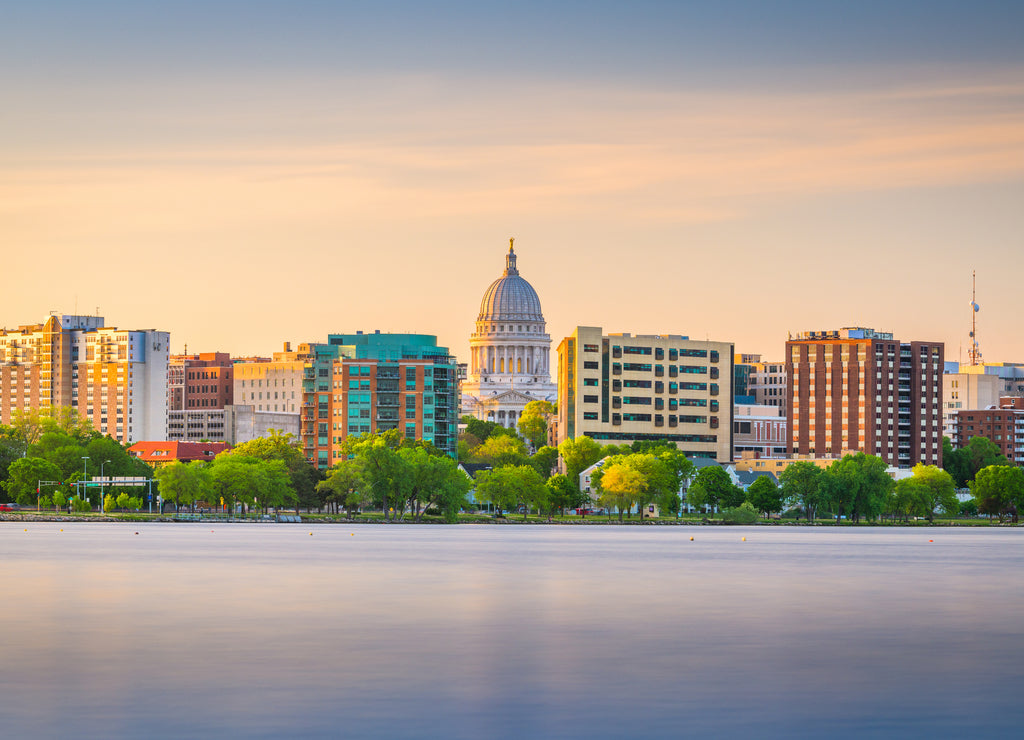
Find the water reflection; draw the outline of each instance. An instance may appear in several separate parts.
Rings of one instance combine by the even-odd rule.
[[[323,525],[79,524],[0,525],[0,547],[6,572],[0,702],[6,736],[155,737],[212,736],[543,737],[805,736],[1009,735],[1022,718],[1019,699],[1024,652],[1019,621],[1024,595],[1014,579],[1024,557],[1018,530],[578,527],[401,527]]]

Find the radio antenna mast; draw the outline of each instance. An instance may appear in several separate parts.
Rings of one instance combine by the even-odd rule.
[[[976,280],[975,271],[972,270],[972,298],[971,302],[972,312],[972,328],[970,334],[971,343],[969,351],[970,366],[976,366],[981,364],[982,356],[979,346],[976,331],[976,318],[980,308],[979,304],[976,301]]]

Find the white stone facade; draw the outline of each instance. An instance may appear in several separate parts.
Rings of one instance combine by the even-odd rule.
[[[515,427],[526,403],[536,400],[556,401],[557,388],[550,378],[550,341],[537,292],[520,276],[516,264],[517,258],[511,242],[503,275],[488,288],[483,297],[474,332],[470,337],[471,357],[466,379],[461,384],[461,412],[483,420],[494,421],[506,427]]]

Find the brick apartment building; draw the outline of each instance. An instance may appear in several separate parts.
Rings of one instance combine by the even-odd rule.
[[[942,376],[944,365],[944,346],[942,342],[902,341],[894,339],[892,334],[859,327],[800,334],[786,343],[788,449],[791,454],[835,455],[845,450],[856,450],[879,456],[891,465],[906,468],[918,463],[942,465]]]

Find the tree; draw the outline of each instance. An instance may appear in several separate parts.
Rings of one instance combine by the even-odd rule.
[[[908,522],[910,516],[914,515],[923,508],[923,503],[925,496],[922,482],[912,477],[897,480],[887,506],[889,513]]]
[[[780,474],[783,500],[790,505],[798,504],[803,508],[807,521],[813,521],[816,511],[823,504],[822,478],[824,470],[810,461],[798,461],[786,467]]]
[[[1008,513],[1016,522],[1019,509],[1024,502],[1024,469],[1008,465],[990,465],[978,471],[970,485],[971,490],[977,503],[978,511],[990,517],[994,514],[998,516],[1001,523]]]
[[[665,464],[674,477],[673,488],[676,493],[685,488],[696,473],[696,469],[693,463],[684,453],[673,446],[669,449],[665,449],[655,453]]]
[[[347,509],[350,517],[354,515],[355,511],[370,498],[362,490],[365,485],[360,472],[360,464],[354,459],[347,459],[337,462],[329,473],[326,479],[317,484],[317,492],[324,496],[325,502],[333,504],[337,507],[343,507]]]
[[[886,462],[878,457],[860,452],[848,455],[830,465],[823,478],[824,489],[829,500],[841,513],[845,513],[855,522],[862,518],[875,519],[883,512],[894,484],[892,478],[888,475]]]
[[[188,462],[177,461],[161,467],[155,472],[154,477],[158,484],[159,493],[164,500],[174,500],[176,509],[180,508],[182,504],[189,505],[204,498],[211,484],[211,474],[205,463],[198,461]]]
[[[637,506],[643,519],[643,505],[656,500],[665,504],[665,508],[671,509],[673,505],[672,498],[678,499],[677,479],[675,474],[661,458],[649,453],[631,453],[606,458],[603,466],[592,474],[591,484],[596,490],[601,491],[603,478],[610,466],[622,465],[635,471],[640,475],[641,487],[631,502]],[[632,507],[626,507],[627,511]]]
[[[549,419],[557,411],[551,402],[542,400],[535,400],[527,403],[519,419],[518,426],[519,433],[530,442],[534,450],[538,450],[545,445],[547,440]]]
[[[261,460],[249,458],[252,462],[253,499],[254,504],[265,511],[271,507],[277,509],[295,501],[295,495],[288,469],[283,460]]]
[[[582,506],[585,502],[585,495],[580,492],[564,474],[555,474],[547,479],[546,484],[548,491],[547,499],[551,510],[559,510],[560,514],[564,516],[564,509]]]
[[[224,501],[228,511],[234,513],[236,501],[247,508],[252,508],[256,500],[258,482],[255,478],[255,469],[257,461],[253,458],[236,455],[226,455],[220,454],[207,467],[211,492],[219,499]]]
[[[970,482],[980,470],[991,465],[1007,465],[1011,462],[1002,454],[998,446],[986,437],[976,436],[971,438],[963,448],[954,450],[951,444],[947,448],[945,437],[943,447],[943,468],[952,475],[956,487],[961,488],[968,486]]]
[[[285,499],[294,499],[297,511],[300,506],[305,506],[308,510],[319,503],[316,493],[321,476],[317,467],[309,462],[299,447],[298,441],[293,434],[274,429],[268,429],[269,436],[255,439],[237,446],[221,455],[239,455],[266,461],[279,460],[285,464],[290,481],[291,492]]]
[[[748,500],[755,510],[760,512],[766,517],[772,513],[780,512],[782,508],[782,492],[772,478],[766,474],[756,478],[749,487],[747,493]]]
[[[470,481],[458,468],[457,462],[446,456],[432,455],[421,447],[400,449],[398,453],[408,467],[406,500],[413,504],[415,520],[420,521],[424,510],[432,506],[438,508],[449,522],[456,522],[458,512],[464,505],[466,495],[470,487]]]
[[[16,460],[9,466],[6,487],[8,496],[20,505],[33,505],[37,503],[37,490],[40,480],[54,481],[59,479],[60,471],[54,464],[44,459],[35,457],[27,457]]]
[[[502,435],[490,437],[472,452],[474,460],[490,464],[495,468],[509,466],[519,466],[527,464],[526,444],[517,437]]]
[[[418,496],[422,498],[425,508],[437,508],[447,523],[457,523],[459,511],[466,506],[467,496],[472,484],[470,479],[458,468],[457,462],[446,456],[432,456],[427,459],[424,469],[413,472],[421,487]],[[417,521],[422,517],[422,512],[417,512]]]
[[[463,415],[460,421],[466,425],[466,429],[465,433],[473,436],[482,443],[492,436],[517,436],[515,430],[506,428],[496,422],[481,420],[469,415]]]
[[[535,468],[541,476],[546,480],[550,477],[555,466],[558,460],[558,450],[553,447],[544,445],[540,447],[529,460],[529,464]]]
[[[642,474],[622,461],[605,464],[601,471],[601,475],[597,484],[599,493],[599,500],[607,509],[614,505],[618,510],[620,524],[623,519],[623,513],[631,508],[633,504],[639,500],[643,492],[645,482]]]
[[[603,455],[601,446],[588,436],[581,436],[574,439],[566,439],[559,445],[558,449],[566,468],[566,475],[579,491],[579,475],[587,468],[601,459]]]
[[[505,467],[480,471],[476,478],[476,495],[478,499],[492,503],[498,511],[499,515],[504,511],[523,506],[524,522],[531,505],[541,509],[545,502],[547,490],[543,481],[535,469],[527,465]]]
[[[959,511],[959,503],[956,496],[953,478],[948,472],[935,466],[930,466],[919,463],[913,467],[913,478],[921,484],[919,495],[921,503],[921,515],[925,516],[929,522],[933,522],[936,509],[941,509],[945,514],[954,515]]]
[[[658,502],[659,507],[667,511],[678,510],[678,492],[679,488],[677,474],[660,456],[649,452],[631,454],[623,458],[626,464],[639,472],[643,478],[644,484],[640,497],[635,501],[640,511],[640,518],[644,519],[643,506],[653,501]]]
[[[8,479],[8,471],[9,465],[26,454],[27,445],[13,427],[0,425],[0,489],[2,489],[4,481]]]
[[[19,437],[29,445],[35,444],[45,432],[60,432],[71,438],[77,443],[85,443],[95,434],[90,422],[73,407],[44,407],[28,409],[15,409],[12,414],[12,425]]]
[[[727,502],[732,502],[736,499],[735,486],[727,472],[720,465],[709,465],[700,469],[688,489],[686,497],[687,503],[697,509],[707,507],[712,510],[717,506],[724,508],[731,508]]]
[[[408,500],[407,495],[410,490],[411,469],[405,459],[399,456],[397,449],[401,444],[396,435],[374,434],[348,440],[343,449],[345,453],[353,455],[359,464],[360,475],[367,485],[375,501],[381,502],[385,523],[390,519],[396,521],[404,510]]]

